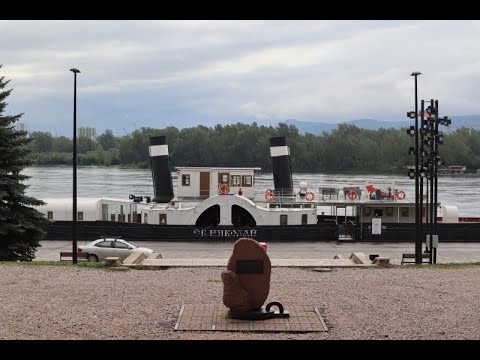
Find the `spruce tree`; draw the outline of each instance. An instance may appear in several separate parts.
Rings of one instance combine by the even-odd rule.
[[[45,205],[43,201],[24,195],[28,185],[21,183],[30,177],[20,173],[24,168],[32,165],[32,162],[28,159],[29,151],[26,145],[32,140],[27,137],[27,132],[17,130],[16,122],[20,119],[23,113],[16,115],[4,115],[7,104],[6,100],[13,89],[6,90],[6,86],[11,80],[5,81],[3,76],[0,76],[0,261],[12,261],[17,260],[30,261],[34,258],[37,247],[41,246],[39,242],[45,235],[43,228],[47,223],[45,216],[31,206]],[[0,72],[2,66],[0,63]]]

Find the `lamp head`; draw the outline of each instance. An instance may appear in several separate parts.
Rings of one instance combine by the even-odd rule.
[[[80,73],[80,70],[79,70],[75,68],[72,68],[69,70],[75,73]]]
[[[411,76],[416,76],[421,75],[421,72],[412,72]]]
[[[408,128],[407,131],[407,135],[408,133],[411,137],[415,136],[415,128],[414,126],[410,126],[409,130]]]

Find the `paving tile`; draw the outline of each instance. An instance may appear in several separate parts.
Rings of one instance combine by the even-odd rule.
[[[328,331],[324,321],[321,317],[318,308],[312,305],[307,305],[285,306],[285,310],[290,313],[290,318],[276,318],[264,320],[254,320],[250,321],[246,320],[231,319],[228,314],[228,309],[223,305],[192,305],[184,304],[181,309],[174,330],[217,331],[268,331],[285,332]]]

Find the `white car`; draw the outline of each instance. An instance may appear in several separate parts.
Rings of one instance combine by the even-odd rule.
[[[88,261],[93,262],[97,262],[108,257],[118,257],[123,260],[133,253],[138,252],[143,253],[147,257],[154,252],[153,250],[146,248],[138,247],[125,241],[125,240],[113,238],[101,238],[81,246],[78,246],[78,253],[87,254]]]

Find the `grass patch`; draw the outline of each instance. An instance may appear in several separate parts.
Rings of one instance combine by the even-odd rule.
[[[469,262],[467,263],[439,263],[431,265],[427,263],[421,264],[406,264],[402,265],[398,264],[391,264],[386,266],[372,267],[377,269],[388,268],[412,268],[435,269],[452,269],[461,268],[480,267],[480,262]]]
[[[452,269],[469,268],[480,267],[480,262],[463,262],[461,263],[439,263],[430,265],[429,263],[417,264],[411,263],[402,265],[400,264],[393,264],[374,266],[359,266],[341,267],[337,268],[333,267],[333,269],[353,269],[373,270],[371,269],[380,271],[386,269],[395,269],[402,268],[409,269],[407,268],[426,269]],[[305,268],[309,270],[311,268]]]
[[[33,266],[31,267],[40,266],[69,266],[69,267],[73,266],[87,268],[108,268],[113,267],[103,262],[77,262],[77,264],[74,264],[70,261],[0,261],[0,265],[21,266]]]
[[[116,264],[107,264],[106,262],[102,261],[99,262],[80,262],[75,265],[76,264],[69,263],[73,266],[75,266],[87,268],[110,268],[120,266]]]
[[[447,268],[445,269],[454,268],[461,268],[476,267],[480,267],[480,262],[475,262],[471,263],[439,263],[428,266],[426,267],[437,268]]]

